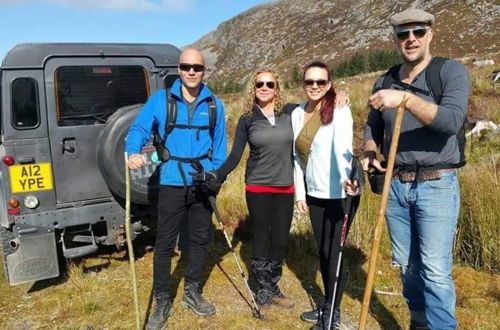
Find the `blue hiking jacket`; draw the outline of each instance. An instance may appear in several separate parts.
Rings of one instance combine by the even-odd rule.
[[[213,142],[208,129],[200,130],[195,128],[191,129],[184,129],[174,128],[169,135],[166,142],[166,146],[172,156],[184,158],[195,158],[205,155],[212,147],[212,159],[205,158],[200,161],[206,171],[213,171],[219,168],[227,157],[227,143],[224,110],[224,105],[210,90],[205,84],[201,85],[200,91],[192,114],[192,118],[188,118],[188,105],[182,97],[180,79],[176,79],[170,91],[171,97],[176,100],[178,110],[176,124],[203,126],[209,126],[209,99],[213,97],[216,107],[216,115]],[[167,117],[166,108],[166,93],[164,89],[156,92],[151,95],[131,126],[127,135],[125,147],[128,155],[140,153],[142,148],[151,137],[153,127],[156,123],[161,138],[164,139],[165,126]],[[185,186],[179,168],[178,160],[170,160],[161,165],[160,180],[160,185]],[[192,176],[188,174],[195,171],[188,163],[180,162],[185,174],[187,186],[193,185]]]

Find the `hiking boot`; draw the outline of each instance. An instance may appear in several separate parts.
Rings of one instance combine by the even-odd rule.
[[[331,304],[329,303],[325,303],[327,304],[323,305],[321,315],[316,323],[311,329],[312,330],[337,330],[341,329],[341,320],[340,322],[341,316],[340,309],[336,308],[333,315],[331,327],[329,329],[329,321],[331,309]]]
[[[271,304],[270,303],[262,304],[258,303],[259,310],[263,316],[265,316],[269,309]]]
[[[269,259],[263,258],[253,258],[251,261],[251,268],[253,276],[257,283],[257,292],[255,296],[255,300],[260,306],[264,306],[269,304],[273,296],[273,291],[274,287],[271,280],[270,262]]]
[[[271,298],[271,303],[280,307],[287,309],[293,308],[295,304],[294,304],[293,300],[287,297],[280,291],[275,295]]]
[[[199,283],[190,283],[186,285],[184,295],[181,301],[181,305],[182,307],[191,309],[194,313],[200,316],[204,316],[211,315],[215,314],[216,310],[214,305],[209,302],[201,295],[201,291]]]
[[[153,310],[149,317],[148,321],[145,328],[147,330],[161,330],[166,329],[167,325],[167,319],[172,315],[173,311],[172,304],[169,299],[168,295],[160,295],[155,297],[155,305]]]
[[[321,310],[322,309],[318,308],[317,309],[309,311],[303,312],[300,317],[303,321],[314,323],[317,323],[320,315],[321,314]]]

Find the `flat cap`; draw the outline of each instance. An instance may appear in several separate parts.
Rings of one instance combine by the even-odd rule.
[[[410,8],[394,15],[390,19],[390,24],[394,27],[405,24],[412,23],[425,23],[430,25],[434,25],[435,16],[420,9]]]

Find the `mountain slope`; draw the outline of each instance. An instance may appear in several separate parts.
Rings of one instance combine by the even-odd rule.
[[[216,29],[195,42],[193,46],[200,48],[206,57],[210,75],[215,79],[226,79],[230,76],[239,81],[255,70],[264,67],[273,67],[283,74],[289,74],[295,65],[302,66],[313,60],[321,60],[331,64],[352,56],[357,52],[393,47],[392,38],[392,29],[387,19],[393,14],[409,7],[422,8],[436,15],[435,34],[432,46],[432,54],[455,57],[476,56],[487,54],[498,54],[500,49],[500,30],[498,26],[500,6],[498,1],[470,0],[435,0],[425,1],[391,0],[382,1],[370,0],[351,1],[345,0],[321,1],[293,0],[279,0],[257,6],[222,23]]]

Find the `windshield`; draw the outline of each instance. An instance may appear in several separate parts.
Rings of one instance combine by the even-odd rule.
[[[121,107],[134,104],[145,103],[149,94],[149,89],[146,70],[140,66],[62,66],[57,69],[55,73],[57,112],[57,121],[59,126],[89,125],[105,123],[108,117]]]

